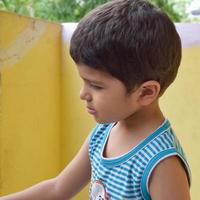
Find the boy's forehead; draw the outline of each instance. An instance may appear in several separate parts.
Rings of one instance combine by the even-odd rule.
[[[114,79],[114,77],[112,76],[107,72],[101,70],[95,69],[86,65],[81,64],[77,64],[77,69],[79,74],[81,78],[86,79],[100,80],[109,79]]]

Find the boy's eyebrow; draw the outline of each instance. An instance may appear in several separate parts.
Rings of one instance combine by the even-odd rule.
[[[100,81],[92,80],[81,77],[84,81],[86,81],[98,84],[104,84],[104,83]]]

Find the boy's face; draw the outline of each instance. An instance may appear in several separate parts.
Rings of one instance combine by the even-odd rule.
[[[137,103],[137,95],[134,91],[129,95],[123,83],[109,74],[105,72],[99,70],[93,69],[84,65],[78,65],[77,67],[79,74],[83,81],[83,85],[80,92],[80,98],[85,101],[86,106],[87,110],[90,114],[94,116],[95,120],[99,123],[107,123],[116,122],[127,118],[132,115],[136,111],[138,106]]]

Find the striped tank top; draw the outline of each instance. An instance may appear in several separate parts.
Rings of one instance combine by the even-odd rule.
[[[168,120],[165,120],[161,126],[155,131],[146,138],[135,147],[128,152],[119,157],[111,158],[105,158],[103,155],[104,150],[110,131],[115,124],[98,124],[93,130],[90,136],[89,145],[89,155],[91,163],[92,173],[91,177],[90,196],[90,200],[151,200],[148,189],[148,182],[152,171],[159,162],[165,158],[174,155],[178,155],[185,167],[190,183],[190,171],[185,155],[179,142],[172,129]]]

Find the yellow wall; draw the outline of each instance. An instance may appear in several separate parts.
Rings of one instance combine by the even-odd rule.
[[[61,39],[60,41],[61,28],[59,24],[55,24],[28,18],[4,12],[0,12],[0,68],[1,72],[0,99],[0,159],[0,193],[3,194],[13,192],[31,185],[43,179],[56,175],[60,170],[60,156],[61,150],[60,146],[61,132],[61,107],[60,103],[61,99],[61,91],[60,86],[61,80],[60,76],[61,72]]]
[[[191,189],[192,199],[196,200],[200,198],[199,182],[200,174],[200,144],[200,94],[200,84],[199,86],[200,78],[200,45],[198,46],[189,47],[183,49],[183,57],[177,79],[175,81],[169,88],[161,99],[161,106],[166,114],[170,120],[183,146],[191,168],[192,174],[192,185]]]
[[[0,195],[11,193],[25,188],[42,180],[53,177],[59,173],[73,157],[76,153],[94,125],[94,121],[86,114],[85,109],[79,99],[79,90],[80,80],[77,75],[76,71],[68,52],[68,45],[61,46],[61,24],[52,23],[25,17],[10,13],[4,12],[0,12],[0,69],[1,73],[0,94]],[[75,197],[76,200],[87,199],[88,193],[87,188]]]
[[[78,150],[95,123],[91,117],[86,114],[83,104],[79,99],[80,80],[68,52],[69,42],[61,33],[62,25],[29,18],[5,12],[0,12],[0,69],[1,73],[0,92],[0,195],[17,191],[27,187],[41,180],[55,176],[71,160]],[[175,130],[182,143],[191,166],[193,178],[191,193],[192,193],[192,199],[200,199],[200,193],[198,186],[198,179],[200,176],[199,145],[200,141],[200,135],[198,132],[200,129],[200,88],[198,83],[200,71],[199,45],[186,48],[183,51],[183,59],[177,79],[164,95],[161,99],[161,106],[166,116],[170,119]],[[88,199],[88,190],[87,188],[72,199],[77,200]],[[73,31],[69,29],[67,32],[69,37]]]

